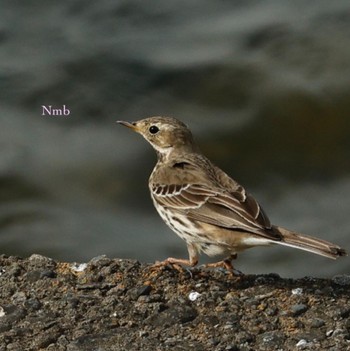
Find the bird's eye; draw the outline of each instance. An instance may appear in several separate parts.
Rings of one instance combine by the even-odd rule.
[[[159,130],[159,128],[157,126],[153,125],[149,128],[149,132],[152,134],[156,134]]]

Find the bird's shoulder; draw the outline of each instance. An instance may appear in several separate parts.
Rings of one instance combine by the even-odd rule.
[[[171,184],[175,184],[179,185],[184,184],[201,184],[217,190],[232,193],[239,201],[244,201],[246,197],[246,193],[244,188],[227,174],[214,164],[207,158],[201,154],[197,153],[185,154],[170,158],[165,162],[158,162],[153,171],[150,178],[150,182],[167,185]]]
[[[174,185],[191,184],[199,184],[208,185],[212,182],[211,175],[213,173],[211,169],[213,167],[205,157],[199,154],[194,153],[190,154],[179,155],[170,158],[165,162],[158,162],[155,167],[150,177],[150,183],[154,183],[166,185],[176,184]]]

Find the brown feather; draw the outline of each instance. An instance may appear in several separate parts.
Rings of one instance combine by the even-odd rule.
[[[317,238],[303,234],[291,231],[282,227],[277,226],[273,226],[273,230],[281,235],[283,239],[279,244],[294,247],[330,258],[335,259],[341,256],[347,256],[346,251],[337,245],[322,239]]]

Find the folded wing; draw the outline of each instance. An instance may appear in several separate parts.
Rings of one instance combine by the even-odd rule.
[[[233,191],[207,186],[204,184],[184,184],[180,185],[170,184],[166,185],[158,184],[154,184],[151,189],[154,199],[162,205],[185,214],[190,218],[194,220],[234,230],[240,230],[250,232],[272,240],[279,240],[282,238],[277,233],[271,230],[271,225],[269,220],[260,206],[253,197],[246,193],[242,187],[237,188]]]

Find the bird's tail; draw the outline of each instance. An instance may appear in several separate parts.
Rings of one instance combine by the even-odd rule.
[[[282,241],[276,241],[276,244],[278,244],[296,248],[314,253],[320,255],[333,259],[337,259],[339,257],[348,255],[344,248],[342,248],[330,242],[317,238],[303,234],[290,231],[282,227],[277,226],[273,226],[274,231],[277,231],[282,237]]]

